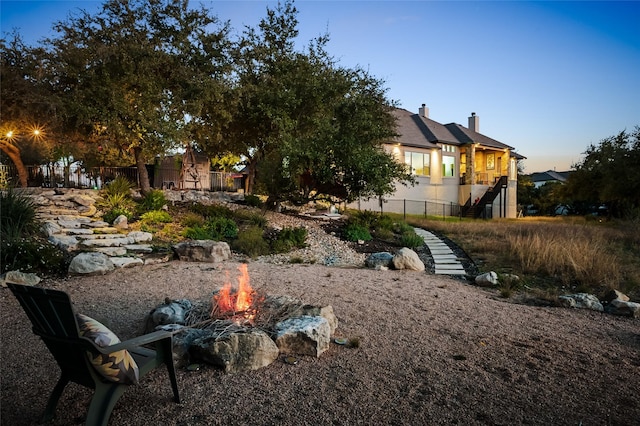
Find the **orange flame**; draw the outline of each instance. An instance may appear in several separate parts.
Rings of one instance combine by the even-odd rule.
[[[253,303],[253,298],[255,293],[249,283],[249,276],[246,264],[242,264],[238,268],[240,272],[238,279],[238,291],[233,294],[227,271],[227,281],[223,287],[214,298],[214,309],[221,315],[232,315],[239,312],[244,312],[250,309]]]

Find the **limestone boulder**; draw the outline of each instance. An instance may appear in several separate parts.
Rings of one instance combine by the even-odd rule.
[[[628,296],[621,292],[617,290],[613,289],[609,290],[602,299],[602,301],[608,303],[613,301],[614,300],[629,301],[630,299]]]
[[[400,270],[404,269],[416,271],[425,271],[425,265],[420,259],[416,252],[406,247],[402,247],[393,257],[392,262],[394,268]]]
[[[48,220],[43,223],[42,228],[43,232],[49,237],[62,232],[62,227],[58,225],[55,221],[49,220]]]
[[[478,286],[485,287],[492,287],[497,286],[499,282],[498,277],[496,272],[491,271],[483,274],[481,274],[475,277],[475,282]]]
[[[618,299],[614,299],[606,306],[605,311],[610,314],[622,316],[627,316],[635,318],[640,318],[640,303],[637,303]]]
[[[0,286],[6,287],[6,283],[10,283],[28,285],[36,285],[42,280],[36,274],[32,273],[27,273],[19,271],[8,271],[0,276]]]
[[[150,232],[136,231],[132,231],[127,234],[127,237],[135,243],[151,242],[153,238],[153,234],[149,233]]]
[[[63,235],[56,234],[49,236],[48,241],[58,248],[64,251],[69,252],[77,250],[79,242],[77,238],[73,236]]]
[[[74,275],[103,275],[114,270],[115,266],[111,259],[106,254],[95,252],[84,252],[75,256],[72,260],[69,266],[69,274]]]
[[[124,215],[120,215],[114,219],[113,223],[113,227],[119,229],[127,229],[129,228],[128,221],[127,217]]]
[[[163,325],[174,324],[184,325],[186,317],[192,309],[193,305],[191,301],[187,299],[179,299],[173,300],[169,299],[165,299],[165,302],[155,308],[148,314],[145,325],[145,332],[150,332],[154,330],[159,326]]]
[[[275,325],[275,329],[276,335],[275,342],[281,353],[295,354],[300,355],[308,355],[318,357],[329,348],[331,330],[328,321],[322,317],[305,315],[297,318],[289,318]]]
[[[394,257],[391,253],[387,252],[378,252],[370,254],[365,260],[365,266],[369,268],[375,268],[384,267],[389,268],[391,265]]]
[[[588,309],[603,312],[604,308],[598,298],[594,295],[586,293],[579,293],[575,294],[558,296],[558,300],[561,305],[565,307],[575,308],[582,309]]]
[[[268,334],[261,330],[255,329],[249,329],[244,331],[233,332],[223,337],[212,335],[197,338],[192,341],[190,348],[190,355],[193,360],[200,360],[216,366],[229,373],[255,370],[269,365],[279,357],[279,349]]]
[[[201,262],[221,262],[231,258],[231,251],[228,244],[229,243],[209,240],[196,240],[192,241],[186,241],[173,245],[172,248],[180,260],[184,261]]]
[[[144,265],[144,261],[140,258],[128,257],[111,257],[111,260],[116,268],[130,268]]]

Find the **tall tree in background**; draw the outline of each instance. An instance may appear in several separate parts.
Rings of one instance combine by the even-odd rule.
[[[640,150],[640,126],[636,126],[632,132],[623,131],[616,135],[604,139],[597,145],[590,145],[585,153],[584,159],[574,166],[575,172],[570,175],[565,189],[566,193],[577,201],[584,201],[596,203],[604,203],[609,207],[611,214],[618,217],[631,216],[640,216]]]
[[[18,33],[12,33],[9,39],[0,40],[0,114],[0,148],[14,164],[18,172],[19,186],[27,187],[27,172],[24,162],[38,161],[47,155],[46,134],[52,134],[58,112],[57,104],[49,91],[44,77],[44,51],[40,48],[32,48],[25,45]]]
[[[395,135],[395,123],[391,114],[393,103],[387,100],[382,82],[370,76],[366,72],[339,67],[324,49],[329,36],[321,36],[311,41],[305,51],[296,51],[294,41],[297,36],[297,11],[291,2],[285,2],[273,10],[267,8],[267,17],[260,22],[257,29],[249,28],[245,31],[236,59],[237,67],[236,83],[237,105],[227,139],[229,147],[247,158],[249,176],[246,190],[252,193],[256,188],[268,194],[272,205],[287,200],[301,203],[321,197],[333,196],[350,201],[360,196],[382,195],[393,191],[395,180],[406,181],[411,179],[404,167],[383,150],[381,143]]]
[[[141,190],[144,194],[151,189],[146,166],[156,156],[190,142],[205,102],[216,98],[216,92],[225,85],[218,83],[228,70],[228,25],[222,25],[204,9],[189,9],[187,0],[173,0],[168,2],[157,0],[108,0],[99,14],[84,12],[54,26],[60,36],[49,41],[51,48],[51,70],[55,76],[57,93],[64,96],[71,126],[115,144],[121,151],[133,154],[138,172]]]

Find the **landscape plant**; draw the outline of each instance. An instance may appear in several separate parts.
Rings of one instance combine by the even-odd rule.
[[[96,206],[104,211],[103,220],[108,223],[112,223],[118,216],[122,215],[126,216],[129,221],[133,219],[136,206],[131,195],[131,191],[133,184],[126,178],[122,176],[118,176],[104,187],[100,192],[100,197],[96,203]]]
[[[69,262],[65,253],[48,242],[41,229],[41,224],[36,215],[36,208],[30,197],[10,189],[6,191],[0,191],[0,273],[13,270],[25,272],[39,272],[49,274],[63,274],[67,272]]]

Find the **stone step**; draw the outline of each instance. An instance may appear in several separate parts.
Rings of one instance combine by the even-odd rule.
[[[79,246],[83,248],[106,247],[115,247],[128,245],[134,243],[133,239],[125,236],[125,237],[105,239],[98,239],[94,238],[90,239],[85,239],[80,242]]]
[[[122,256],[126,255],[127,251],[128,250],[124,247],[95,247],[94,251],[106,254],[108,256],[113,257]]]
[[[99,240],[103,239],[107,240],[108,239],[113,239],[126,238],[129,236],[128,235],[117,233],[113,233],[97,234],[92,232],[89,234],[78,235],[78,238],[85,239],[94,239]]]
[[[129,245],[125,245],[124,247],[128,252],[139,253],[152,253],[153,249],[151,245],[147,244],[131,244]]]
[[[110,259],[117,268],[127,268],[144,265],[144,261],[140,258],[126,257],[111,257]]]
[[[435,274],[440,275],[466,275],[466,272],[463,270],[455,270],[453,269],[449,270],[443,269],[441,270],[437,270],[436,269]]]

